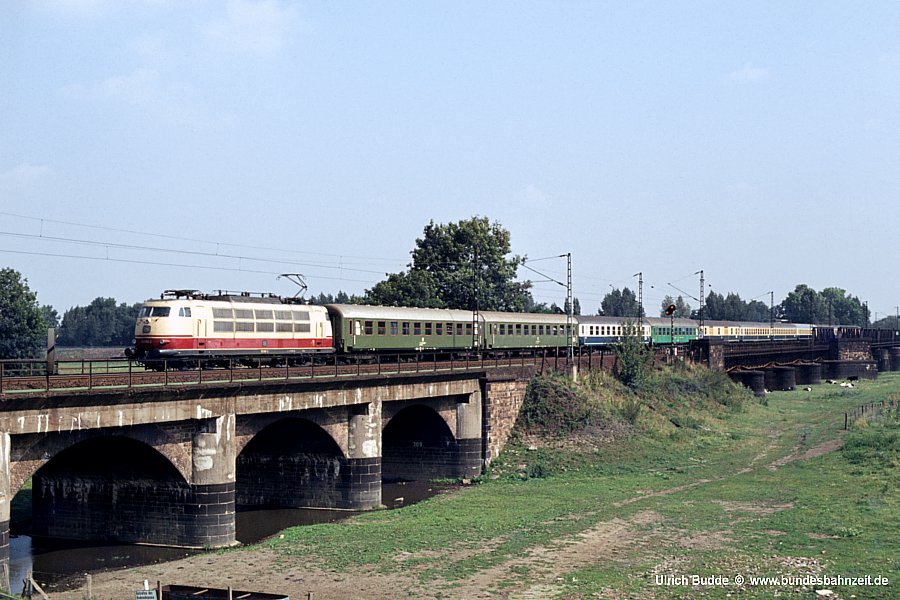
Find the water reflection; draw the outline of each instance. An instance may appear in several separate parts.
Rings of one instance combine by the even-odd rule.
[[[151,564],[179,559],[195,552],[183,549],[138,545],[96,545],[83,542],[37,539],[14,531],[10,539],[10,584],[13,592],[20,592],[25,578],[29,570],[33,571],[35,579],[47,591],[83,586],[85,573]],[[253,509],[243,510],[239,508],[236,517],[236,537],[241,544],[255,543],[273,535],[288,527],[338,521],[360,513],[353,511],[306,509]],[[454,487],[453,485],[424,482],[383,483],[382,492],[383,504],[390,509],[412,504]]]

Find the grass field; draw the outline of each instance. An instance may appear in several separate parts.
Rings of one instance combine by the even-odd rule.
[[[833,598],[900,598],[900,427],[897,416],[851,420],[851,432],[843,432],[844,413],[868,402],[900,400],[900,374],[886,374],[851,389],[823,384],[806,391],[772,393],[761,403],[710,374],[675,372],[662,376],[635,396],[607,377],[586,383],[561,393],[584,394],[590,406],[573,426],[553,424],[567,435],[520,430],[486,475],[474,485],[403,509],[365,514],[343,523],[294,528],[268,544],[287,563],[299,558],[310,565],[344,574],[366,572],[398,577],[398,597],[621,598],[727,598],[816,597],[814,590],[830,590]],[[875,585],[877,576],[889,580],[887,586]]]

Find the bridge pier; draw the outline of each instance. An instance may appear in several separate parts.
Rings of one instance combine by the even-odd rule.
[[[200,420],[192,440],[192,478],[189,501],[185,503],[185,515],[188,520],[182,545],[204,547],[222,547],[236,544],[235,496],[236,476],[235,414],[227,414],[218,417]]]

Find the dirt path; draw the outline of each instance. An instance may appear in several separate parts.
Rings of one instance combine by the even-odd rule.
[[[591,564],[622,561],[631,549],[639,547],[651,552],[663,542],[694,548],[696,543],[717,544],[724,541],[707,535],[702,542],[684,532],[662,527],[645,527],[661,521],[661,515],[645,509],[626,519],[614,519],[602,522],[574,537],[550,545],[531,548],[525,555],[482,570],[470,578],[446,587],[441,581],[423,583],[414,570],[386,574],[364,569],[338,573],[304,564],[302,558],[279,555],[264,547],[200,555],[173,562],[93,575],[93,593],[96,600],[116,600],[133,597],[146,578],[154,586],[157,580],[165,583],[189,583],[248,590],[284,592],[293,600],[304,600],[310,592],[312,600],[339,599],[394,600],[398,598],[503,598],[524,600],[548,597],[561,588],[565,574]],[[774,441],[747,466],[723,478],[702,480],[621,500],[615,506],[626,506],[651,498],[672,494],[745,473],[774,447]],[[768,464],[766,468],[773,470],[790,462],[809,459],[841,448],[842,440],[837,439],[820,444],[801,453],[795,448],[791,453]],[[85,589],[52,593],[52,600],[83,600]],[[450,561],[460,557],[452,548],[442,554]],[[527,573],[528,585],[523,585],[521,573]],[[663,570],[672,567],[663,562],[658,567]]]

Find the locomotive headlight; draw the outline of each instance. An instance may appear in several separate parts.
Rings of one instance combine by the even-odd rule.
[[[161,346],[165,345],[169,343],[169,340],[164,339],[160,339],[162,340],[159,340],[158,344]]]

